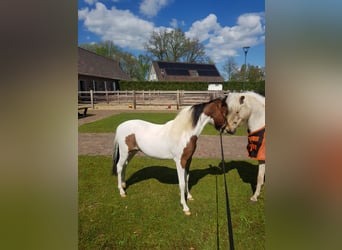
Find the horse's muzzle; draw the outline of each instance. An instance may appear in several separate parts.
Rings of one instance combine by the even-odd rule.
[[[235,131],[227,130],[224,131],[227,132],[227,133],[232,135],[235,134]]]
[[[231,126],[227,123],[224,129],[225,132],[232,135],[235,134],[236,130],[236,128],[229,127]]]

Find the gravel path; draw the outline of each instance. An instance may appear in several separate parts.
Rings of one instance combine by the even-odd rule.
[[[78,155],[101,155],[110,156],[112,153],[113,147],[114,133],[78,133]],[[248,159],[246,148],[247,140],[246,136],[238,136],[224,135],[223,138],[224,156],[225,160]],[[220,139],[218,135],[217,136],[201,135],[198,140],[197,148],[193,157],[196,158],[221,158]],[[117,114],[121,112],[128,112],[125,110],[94,110],[90,109],[88,112],[89,116],[78,119],[79,126],[83,124],[104,118],[111,115]],[[136,111],[128,110],[134,112],[163,112],[159,110],[155,111]]]

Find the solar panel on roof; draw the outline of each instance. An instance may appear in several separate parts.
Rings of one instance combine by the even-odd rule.
[[[201,76],[220,76],[218,72],[215,70],[216,71],[212,70],[198,70],[198,74]]]
[[[188,71],[183,69],[179,69],[165,68],[165,70],[168,76],[169,75],[177,75],[188,76],[189,74],[189,72]]]
[[[158,62],[159,68],[174,68],[188,70],[200,69],[201,70],[216,70],[215,66],[211,64],[200,64],[182,63],[162,62]]]
[[[186,76],[191,76],[190,72],[195,70],[199,77],[200,76],[208,76],[219,77],[220,75],[215,66],[216,65],[210,64],[198,64],[184,63],[164,62],[157,62],[159,66],[160,69],[164,69],[167,75]]]

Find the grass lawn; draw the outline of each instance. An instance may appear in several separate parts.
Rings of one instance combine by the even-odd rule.
[[[79,249],[218,249],[217,242],[219,238],[219,249],[229,249],[223,177],[218,167],[220,159],[193,159],[190,171],[190,184],[191,192],[195,200],[187,202],[193,215],[188,216],[184,215],[181,207],[176,169],[172,160],[160,160],[147,157],[135,157],[128,166],[126,176],[128,186],[126,198],[121,198],[117,188],[117,177],[111,175],[111,158],[103,156],[79,156]],[[250,203],[249,199],[252,194],[252,183],[256,181],[257,161],[251,160],[247,161],[226,161],[228,186],[234,235],[235,249],[265,249],[264,188],[257,203]],[[218,187],[218,207],[216,201],[216,182]]]
[[[118,125],[123,122],[127,120],[136,119],[140,119],[159,124],[163,124],[170,120],[174,119],[177,114],[175,113],[150,113],[122,113],[115,115],[93,122],[83,125],[79,127],[79,132],[92,133],[114,133]],[[219,132],[211,125],[207,124],[202,132],[203,135],[218,135]],[[237,130],[236,135],[247,135],[247,127],[242,127]]]

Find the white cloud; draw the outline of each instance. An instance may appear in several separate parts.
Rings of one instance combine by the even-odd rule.
[[[212,14],[211,14],[202,20],[197,21],[193,23],[188,32],[186,32],[186,35],[191,38],[198,38],[201,43],[209,38],[210,38],[211,35],[214,31],[214,33],[221,28],[219,24],[217,23],[217,19],[216,15]]]
[[[175,29],[179,28],[178,27],[178,23],[177,19],[173,18],[170,23],[170,26]]]
[[[221,26],[215,14],[210,14],[206,17],[193,23],[189,29],[185,33],[188,38],[198,38],[205,46],[207,55],[217,63],[223,62],[229,56],[236,56],[241,53],[242,46],[255,46],[264,42],[265,38],[264,13],[247,13],[238,17],[235,25],[231,26]],[[128,10],[120,10],[113,7],[109,9],[102,3],[98,2],[92,8],[85,8],[78,11],[79,20],[83,21],[84,28],[97,35],[103,40],[110,40],[122,48],[130,50],[143,50],[144,43],[148,41],[153,31],[170,30],[177,28],[184,25],[184,21],[179,21],[176,19],[171,19],[169,27],[155,27],[153,23],[145,20],[135,15]]]
[[[178,21],[177,19],[173,18],[172,19],[169,24],[170,24],[170,26],[174,29],[180,28],[180,26],[184,26],[185,24],[185,22],[183,21]]]
[[[144,42],[148,40],[154,28],[153,23],[140,19],[127,10],[119,10],[114,7],[107,9],[106,6],[99,2],[95,4],[95,8],[90,10],[87,7],[78,11],[79,19],[84,21],[84,25],[86,29],[100,36],[102,40],[109,40],[114,41],[115,44],[123,48],[138,50],[142,50]]]
[[[173,1],[171,0],[143,0],[139,6],[140,12],[150,18],[156,16],[160,10],[164,7],[165,7]]]
[[[219,62],[223,61],[228,56],[236,56],[238,51],[244,46],[254,46],[263,42],[265,38],[264,36],[263,13],[247,13],[238,17],[237,24],[231,27],[226,26],[222,27],[218,22],[215,14],[211,14],[203,19],[193,23],[186,35],[191,38],[198,38],[200,42],[204,43],[207,50],[207,53],[214,61]]]

